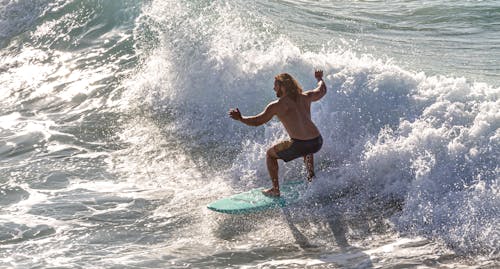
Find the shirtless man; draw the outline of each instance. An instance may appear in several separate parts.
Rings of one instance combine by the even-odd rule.
[[[232,119],[240,121],[247,125],[254,126],[258,126],[268,122],[275,114],[284,126],[290,137],[290,140],[281,142],[273,146],[267,150],[266,161],[269,174],[271,178],[273,187],[262,192],[269,196],[280,196],[278,176],[278,158],[287,162],[299,157],[303,157],[307,169],[309,182],[314,177],[313,154],[320,150],[323,141],[320,132],[311,119],[310,107],[312,102],[317,101],[323,97],[327,91],[326,86],[322,78],[324,73],[319,69],[315,73],[315,77],[318,81],[317,88],[304,92],[298,83],[291,75],[284,73],[277,75],[274,82],[274,90],[279,99],[268,104],[264,111],[257,115],[246,117],[242,116],[238,108],[229,110],[229,115]]]

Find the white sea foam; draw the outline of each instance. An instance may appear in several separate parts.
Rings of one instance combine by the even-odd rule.
[[[498,100],[500,90],[483,83],[472,83],[463,78],[435,76],[404,70],[388,61],[378,59],[371,55],[358,55],[348,49],[326,48],[321,52],[305,51],[272,30],[265,21],[257,26],[270,30],[255,32],[256,18],[236,11],[229,5],[216,4],[190,8],[168,2],[147,14],[164,26],[157,30],[164,38],[162,48],[155,50],[146,66],[131,83],[140,108],[160,117],[168,117],[170,122],[167,126],[174,136],[195,141],[206,151],[214,150],[206,145],[227,143],[241,151],[226,170],[228,184],[241,188],[268,184],[264,159],[266,148],[287,136],[279,123],[271,123],[262,128],[251,129],[224,117],[228,108],[238,106],[244,115],[257,114],[273,97],[272,85],[274,74],[288,72],[297,77],[306,90],[314,87],[313,69],[323,68],[329,92],[320,102],[313,104],[312,116],[324,136],[324,146],[315,159],[320,169],[317,192],[333,192],[340,186],[355,188],[370,197],[374,196],[405,201],[402,211],[392,218],[397,230],[440,239],[457,250],[466,253],[498,253],[498,232],[495,226],[499,219],[498,178],[500,104]],[[300,177],[300,162],[281,165],[280,177]],[[198,9],[210,10],[196,19],[186,19],[197,13]],[[186,20],[187,26],[175,27]],[[247,15],[247,20],[237,19]]]
[[[495,83],[498,50],[495,32],[498,2],[456,3],[437,1],[429,8],[406,1],[403,6],[398,0],[382,6],[373,1],[337,2],[333,10],[329,4],[306,1],[126,1],[0,1],[0,106],[0,170],[0,215],[1,267],[175,267],[306,267],[467,267],[494,267],[498,259],[499,220],[498,165],[500,143],[498,87],[473,81],[488,78]],[[312,116],[323,136],[325,144],[316,157],[316,180],[302,187],[300,204],[244,216],[228,216],[207,210],[206,203],[250,188],[269,186],[264,152],[273,144],[288,137],[278,120],[255,129],[229,119],[227,109],[238,106],[244,115],[255,115],[276,97],[272,89],[274,75],[286,71],[295,76],[306,90],[315,87],[314,68],[323,68],[329,93],[312,107]],[[280,164],[280,180],[304,178],[302,160]],[[471,32],[461,26],[477,28],[472,41],[464,42]],[[456,17],[463,25],[450,24]],[[452,74],[468,74],[465,79]]]

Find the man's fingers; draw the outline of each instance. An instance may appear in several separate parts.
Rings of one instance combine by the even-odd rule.
[[[239,118],[240,113],[238,108],[234,109],[230,109],[228,113],[228,114],[231,118],[235,119]]]
[[[316,79],[322,79],[323,75],[323,71],[319,69],[317,69],[315,70],[315,74],[314,74]]]

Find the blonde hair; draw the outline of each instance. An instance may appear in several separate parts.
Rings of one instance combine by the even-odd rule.
[[[282,73],[276,76],[275,75],[275,79],[280,85],[284,86],[287,94],[292,100],[297,101],[298,97],[302,92],[302,88],[300,85],[290,74],[286,73]]]

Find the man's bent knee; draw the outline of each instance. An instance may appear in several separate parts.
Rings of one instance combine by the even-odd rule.
[[[279,159],[279,158],[274,147],[272,147],[268,149],[266,155],[268,158]]]

